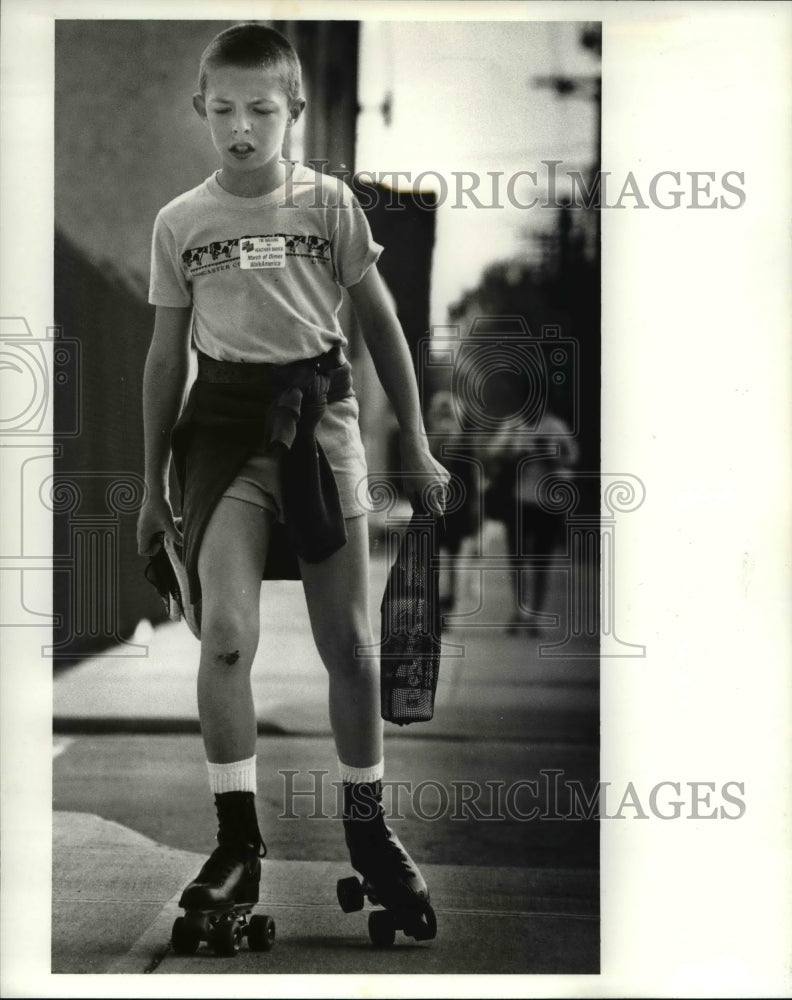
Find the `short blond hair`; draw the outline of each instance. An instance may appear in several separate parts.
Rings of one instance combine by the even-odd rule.
[[[302,97],[302,78],[300,62],[296,52],[288,39],[277,30],[257,22],[244,22],[232,26],[217,35],[208,45],[201,56],[199,71],[199,87],[201,94],[205,94],[208,72],[212,67],[227,65],[248,68],[276,69],[280,73],[284,91],[290,104]]]

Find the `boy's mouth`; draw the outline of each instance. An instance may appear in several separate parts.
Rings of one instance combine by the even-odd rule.
[[[230,152],[235,156],[239,157],[243,157],[248,155],[254,151],[254,147],[248,143],[236,143],[229,147]]]

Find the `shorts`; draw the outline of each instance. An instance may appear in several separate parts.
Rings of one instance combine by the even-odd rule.
[[[359,428],[359,406],[356,397],[349,397],[329,404],[316,429],[316,436],[324,451],[335,477],[339,492],[342,512],[345,519],[368,513],[367,498],[367,463]],[[249,457],[223,495],[253,504],[272,513],[279,522],[284,520],[278,458],[264,448],[255,452]]]

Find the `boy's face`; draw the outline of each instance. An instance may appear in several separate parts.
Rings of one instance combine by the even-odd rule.
[[[299,117],[305,102],[298,101],[291,105],[284,91],[279,72],[275,70],[222,65],[209,68],[204,93],[194,95],[193,104],[200,117],[208,123],[214,145],[222,159],[224,168],[235,173],[248,173],[267,166],[280,158],[286,128]]]

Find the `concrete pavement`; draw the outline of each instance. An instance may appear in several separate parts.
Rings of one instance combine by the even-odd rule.
[[[423,866],[436,906],[439,933],[435,941],[418,943],[399,934],[395,946],[385,954],[371,947],[367,933],[367,913],[342,914],[335,897],[335,881],[350,874],[349,867],[339,862],[263,862],[262,898],[255,912],[271,914],[277,925],[276,945],[269,954],[251,953],[244,944],[236,958],[219,958],[203,945],[195,956],[176,956],[168,943],[181,889],[205,860],[201,855],[164,847],[119,825],[82,813],[55,813],[52,972],[129,973],[347,973],[569,973],[597,972],[599,936],[597,878],[594,872],[460,866]]]

